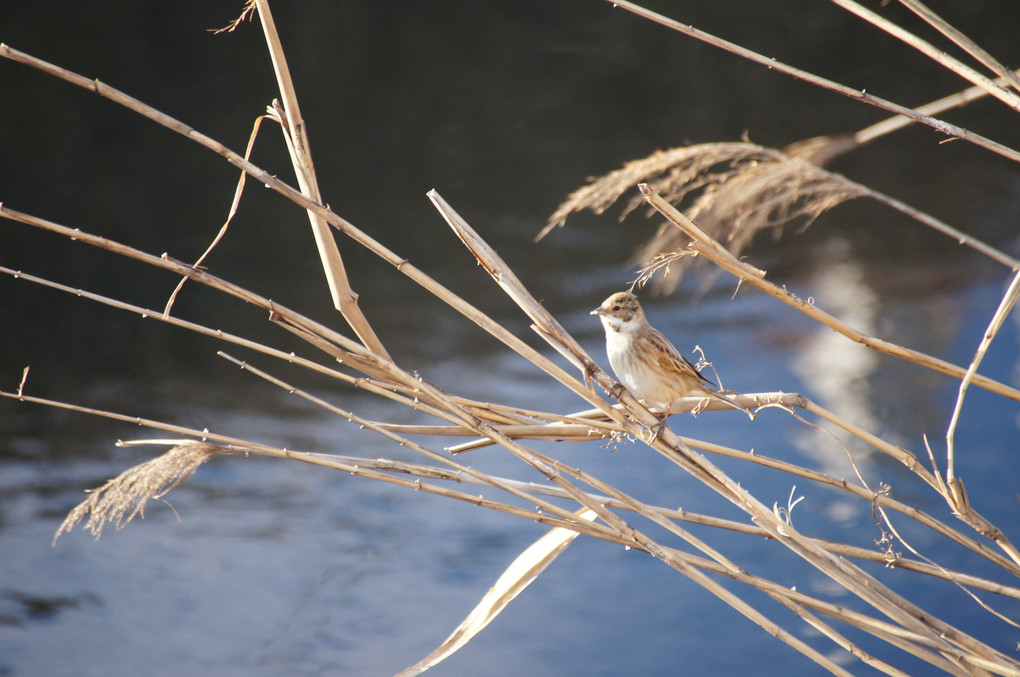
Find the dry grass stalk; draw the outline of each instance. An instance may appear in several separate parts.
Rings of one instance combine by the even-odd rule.
[[[587,209],[601,214],[638,183],[648,183],[656,193],[675,205],[692,198],[687,214],[738,258],[748,243],[761,231],[774,228],[777,236],[784,225],[796,221],[804,228],[825,211],[853,198],[868,196],[907,215],[1012,268],[1020,269],[1017,260],[899,201],[820,168],[838,156],[908,124],[922,122],[963,138],[967,138],[932,116],[991,94],[1015,109],[1020,109],[1020,95],[1004,88],[1020,79],[918,2],[904,3],[1000,75],[994,81],[850,0],[832,1],[906,42],[976,84],[971,88],[915,109],[882,104],[883,108],[897,112],[896,116],[853,134],[816,137],[791,144],[781,151],[748,144],[702,144],[656,152],[595,180],[570,195],[554,212],[536,239],[541,239],[554,228],[563,225],[569,214]],[[774,68],[873,103],[869,95],[824,81],[629,3],[613,3],[669,27]],[[682,236],[666,222],[634,257],[643,267],[652,263],[659,254],[683,247]],[[654,279],[653,289],[661,293],[672,293],[678,286],[686,268],[697,263],[698,259],[675,260],[669,275]],[[633,198],[620,216],[621,221],[641,202],[640,196]],[[997,151],[1020,161],[1020,153],[999,147]]]
[[[746,617],[836,675],[849,672],[796,637],[717,580],[723,578],[771,596],[840,647],[886,674],[904,674],[892,664],[876,658],[832,622],[861,630],[950,674],[1020,674],[1020,663],[898,595],[841,555],[866,556],[860,549],[802,534],[792,524],[793,502],[784,509],[759,500],[697,450],[718,453],[809,480],[876,506],[889,529],[893,529],[884,507],[915,520],[1015,575],[1019,565],[935,518],[893,501],[882,488],[875,492],[860,478],[857,484],[754,454],[676,436],[668,427],[652,436],[657,417],[624,391],[615,408],[584,385],[588,382],[611,392],[615,383],[529,292],[484,241],[435,191],[429,196],[469,250],[532,321],[536,332],[581,371],[579,380],[525,344],[487,316],[310,197],[305,184],[299,192],[213,140],[111,88],[1,46],[0,54],[29,64],[110,98],[204,145],[362,245],[524,357],[596,409],[594,413],[565,415],[473,401],[445,392],[382,356],[314,321],[208,273],[165,257],[155,257],[108,240],[1,207],[1,216],[46,229],[183,276],[267,311],[271,320],[361,376],[355,376],[277,350],[167,316],[161,319],[313,370],[436,416],[446,425],[405,427],[365,420],[245,362],[243,368],[294,395],[425,456],[432,465],[369,461],[269,447],[215,434],[107,412],[87,411],[185,435],[219,452],[242,451],[315,464],[489,508],[645,551],[705,588]],[[621,491],[583,469],[571,467],[522,443],[526,439],[545,439],[550,433],[570,442],[605,438],[616,444],[639,439],[745,512],[746,523],[664,509]],[[769,540],[803,560],[867,604],[868,613],[856,612],[753,575],[723,552],[680,526],[689,521]],[[536,484],[487,475],[405,436],[450,435],[453,428],[510,452],[546,480]],[[1018,590],[919,560],[905,560],[890,547],[866,552],[868,558],[1015,598]],[[940,484],[910,454],[807,402],[796,403],[906,463],[921,481],[940,492]],[[125,473],[139,489],[133,496],[156,496],[180,480],[148,462]],[[694,235],[699,253],[729,270],[733,258],[719,243],[699,230]],[[437,484],[463,482],[484,486],[510,497],[502,502]],[[791,210],[809,218],[815,206],[787,199],[765,218]],[[86,410],[25,395],[23,382],[16,393],[0,392],[1,397]],[[740,275],[764,285],[764,272],[740,263]],[[145,505],[136,499],[119,513],[107,510],[105,519],[120,519]],[[622,514],[642,516],[659,531],[635,528]],[[765,205],[774,196],[753,180],[744,179]],[[93,294],[87,297],[133,312],[150,312]],[[793,305],[826,324],[833,320],[800,302]],[[928,367],[930,358],[904,351],[901,355]],[[523,590],[525,577],[511,576],[509,589]],[[701,554],[695,555],[675,547],[678,539]],[[585,508],[600,518],[593,522],[579,515]],[[301,145],[291,122],[289,144]],[[768,404],[795,404],[779,396]],[[983,386],[1006,387],[985,378]],[[1007,542],[998,544],[1013,558]]]
[[[640,188],[651,205],[673,224],[685,232],[687,240],[694,239],[688,247],[746,283],[757,288],[778,299],[852,340],[879,351],[959,379],[965,378],[966,369],[926,354],[866,335],[819,308],[813,303],[801,299],[785,288],[781,288],[763,279],[764,272],[736,258],[702,229],[682,213],[660,197],[649,187],[643,184]],[[988,390],[1020,402],[1020,390],[981,375],[975,375],[972,382]],[[646,279],[659,269],[691,253],[682,251],[663,255],[642,273],[642,279]]]
[[[991,343],[1001,328],[1003,323],[1020,298],[1020,272],[1018,272],[1005,294],[982,337],[980,344],[960,384],[958,396],[946,435],[947,453],[946,485],[948,489],[946,498],[957,513],[963,515],[970,515],[974,512],[967,498],[962,482],[957,476],[955,470],[955,432],[966,391],[973,378]],[[989,524],[984,527],[987,533],[997,540],[1003,536],[993,534],[997,530]]]
[[[127,470],[100,487],[91,491],[89,497],[70,512],[54,536],[54,544],[61,535],[70,531],[82,520],[88,517],[85,527],[98,539],[101,535],[105,525],[112,522],[118,530],[123,528],[137,516],[145,517],[144,509],[149,500],[158,499],[178,485],[204,463],[224,450],[216,445],[184,440],[160,456]]]
[[[689,199],[690,205],[683,210],[687,217],[698,221],[699,227],[737,258],[760,232],[770,231],[778,237],[785,225],[795,223],[805,229],[821,214],[849,200],[866,196],[902,213],[1011,268],[1020,270],[1020,261],[900,201],[824,169],[815,164],[866,142],[863,129],[859,138],[819,137],[801,142],[781,151],[747,143],[706,143],[660,151],[642,159],[631,162],[573,192],[550,217],[537,239],[564,225],[569,215],[586,209],[601,214],[641,183],[675,206]],[[633,256],[642,266],[652,266],[662,254],[684,248],[686,236],[667,221]],[[656,277],[653,284],[658,292],[671,293],[679,286],[684,270],[701,259],[670,257],[668,274]],[[618,217],[622,221],[644,202],[640,195],[631,199]]]
[[[758,271],[733,257],[694,223],[655,193],[646,184],[639,186],[650,204],[688,237],[693,239],[691,246],[699,253],[709,258],[722,268],[735,275],[741,280],[783,300],[852,339],[874,348],[921,365],[973,381],[977,380],[976,369],[978,360],[972,363],[969,369],[961,373],[959,368],[931,357],[877,340],[854,331],[848,331],[845,325],[817,308],[796,298],[789,292],[762,279]],[[951,505],[960,507],[959,517],[981,533],[993,539],[1015,563],[1020,564],[1020,551],[996,528],[971,508],[964,510],[965,500],[940,492]],[[993,327],[1000,325],[1004,318],[1003,309],[1010,309],[1020,293],[1020,285],[1014,283],[993,320]],[[924,476],[928,485],[940,491],[945,485],[918,466],[911,469]],[[988,388],[1013,399],[1020,399],[1018,392],[1000,383]]]
[[[1008,69],[972,40],[917,0],[898,0],[902,4],[942,33],[954,43],[962,48],[988,69],[997,74],[1016,90],[1020,91],[1020,75]]]
[[[316,177],[306,125],[300,111],[298,99],[281,41],[267,0],[248,0],[238,21],[253,10],[257,10],[269,50],[282,99],[268,108],[269,117],[280,124],[283,135],[302,194],[315,204],[323,203]],[[308,216],[334,305],[343,315],[364,345],[373,352],[386,359],[390,359],[386,350],[358,305],[358,294],[351,289],[341,255],[326,220],[314,210],[308,210]]]
[[[734,483],[705,459],[689,449],[667,427],[661,435],[646,442],[741,508],[747,511],[758,525],[766,527],[767,532],[851,592],[907,627],[943,635],[950,629],[937,621],[933,626],[921,611],[886,588],[862,571],[830,557],[797,534],[789,523],[784,523],[778,513],[774,515],[764,506]],[[515,286],[516,280],[503,275],[503,267],[493,252],[473,245],[469,247],[486,270],[504,287]],[[527,313],[544,312],[544,308],[536,310],[526,290],[514,289],[509,294]],[[652,549],[652,553],[686,575],[686,568],[659,549]],[[644,407],[624,399],[621,404],[639,420]],[[608,390],[610,381],[600,369],[591,374],[592,380]],[[473,232],[463,236],[459,231],[463,226],[458,219],[447,219],[465,242],[474,241]],[[973,638],[960,636],[970,648],[983,653],[988,650]],[[755,622],[761,622],[757,615],[744,608],[742,604],[733,605]],[[731,601],[724,595],[719,596],[727,602]],[[571,348],[564,342],[564,349]],[[634,431],[626,425],[628,432]]]
[[[927,56],[948,69],[982,88],[992,96],[998,99],[1014,110],[1020,112],[1020,97],[1017,93],[999,86],[990,79],[953,57],[943,50],[922,39],[876,13],[865,8],[853,0],[830,0],[835,4],[863,19],[907,44],[917,51]],[[929,10],[921,13],[932,23],[939,23],[948,34],[952,28]],[[921,11],[922,6],[916,2],[911,4],[915,11]],[[1008,73],[1000,64],[996,70]],[[982,49],[985,58],[992,59]]]
[[[970,142],[1016,162],[1020,162],[1020,152],[1014,149],[958,126],[923,114],[913,109],[876,96],[865,91],[846,86],[789,65],[717,37],[693,27],[644,8],[627,0],[606,0],[613,5],[678,32],[724,50],[761,65],[771,70],[788,75],[800,80],[895,114],[907,117],[940,133]]]

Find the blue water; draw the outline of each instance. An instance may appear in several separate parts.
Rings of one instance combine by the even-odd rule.
[[[664,146],[750,137],[770,145],[868,125],[876,114],[726,57],[599,3],[417,3],[276,7],[309,126],[325,198],[333,208],[546,352],[523,317],[462,248],[424,197],[434,186],[504,257],[547,308],[605,365],[602,330],[588,311],[634,278],[626,257],[656,224],[581,214],[538,246],[530,241],[562,198],[586,179]],[[109,528],[98,543],[80,528],[51,546],[52,535],[84,492],[159,452],[158,447],[114,447],[116,441],[165,436],[133,425],[4,400],[0,402],[0,675],[389,675],[418,661],[444,639],[509,564],[546,529],[507,515],[293,461],[240,456],[215,458],[124,530]],[[0,388],[11,391],[31,365],[27,392],[296,449],[423,462],[411,452],[264,383],[214,355],[224,348],[368,419],[435,423],[417,412],[205,338],[2,277],[0,284]],[[819,674],[823,671],[648,554],[581,537],[484,632],[432,675]],[[97,98],[3,60],[0,91],[17,93],[0,112],[0,199],[7,205],[186,260],[198,255],[224,218],[237,176],[221,160]],[[871,334],[966,365],[1009,280],[1009,272],[881,209],[852,204],[823,217],[807,233],[758,242],[748,256],[777,282]],[[685,350],[700,344],[732,390],[801,392],[925,459],[925,434],[944,466],[944,440],[957,382],[857,347],[780,303],[723,277],[707,291],[691,276],[676,297],[645,300],[652,322]],[[115,18],[67,4],[58,12],[0,8],[0,40],[128,91],[240,149],[253,119],[275,94],[257,24],[216,39],[202,31],[225,23],[229,15],[162,15],[132,4]],[[452,393],[566,413],[587,407],[582,402],[356,246],[340,241],[363,307],[398,362]],[[1018,174],[1013,166],[959,142],[940,146],[929,132],[911,130],[839,161],[836,170],[902,197],[1016,254]],[[921,103],[952,91],[956,84],[923,70],[906,77],[879,66],[903,55],[830,6],[803,9],[797,2],[741,22],[746,5],[720,2],[719,14],[675,15],[805,65]],[[213,271],[339,327],[317,268],[304,216],[257,186],[249,188],[230,234],[208,263]],[[977,509],[1017,540],[1017,403],[971,387],[957,432],[958,470]],[[177,281],[10,222],[0,220],[0,263],[159,309]],[[534,444],[647,502],[746,521],[744,514],[641,444]],[[676,432],[853,478],[846,452],[824,435],[773,409],[752,422],[733,411],[671,418]],[[796,483],[794,524],[805,533],[871,546],[880,535],[867,504],[757,466],[710,457],[765,503],[785,505]],[[986,613],[953,585],[864,564],[894,589],[1012,656],[1017,632]],[[754,573],[849,606],[858,605],[778,545],[692,526],[693,532]],[[308,355],[315,352],[266,323],[262,314],[189,285],[179,301],[178,314]],[[860,445],[849,445],[866,480],[970,533],[903,467]],[[899,532],[926,557],[1014,585],[1010,579],[905,518],[895,517]],[[785,628],[858,674],[868,672],[768,599],[726,582]],[[984,374],[1018,385],[1018,327],[1009,318],[980,369]],[[531,481],[543,479],[501,449],[489,448],[460,459],[486,472]],[[993,22],[976,11],[958,19],[1006,56],[1016,46],[999,10]],[[961,115],[990,134],[1014,127],[999,109],[985,103]],[[289,181],[290,172],[271,128],[255,158]],[[852,30],[871,51],[817,55]],[[851,637],[914,675],[931,672],[850,632]],[[1018,604],[983,593],[982,599],[1016,619]],[[636,518],[633,524],[674,547],[691,548]],[[790,29],[790,15],[808,21],[816,35]],[[437,451],[452,440],[425,440]]]

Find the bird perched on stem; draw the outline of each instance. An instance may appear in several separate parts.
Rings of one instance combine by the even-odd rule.
[[[591,311],[591,315],[598,315],[605,329],[608,358],[617,377],[630,392],[648,406],[662,407],[664,411],[663,423],[671,412],[672,405],[683,397],[699,397],[721,401],[734,408],[746,411],[743,407],[719,394],[715,385],[698,371],[690,361],[683,357],[664,335],[650,325],[635,295],[627,291],[610,295],[599,307]]]

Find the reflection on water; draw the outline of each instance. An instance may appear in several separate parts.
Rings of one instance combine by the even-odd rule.
[[[590,176],[682,141],[733,141],[749,128],[755,141],[772,145],[873,123],[872,113],[718,54],[605,6],[588,2],[456,5],[413,2],[397,13],[374,2],[276,8],[299,82],[324,192],[333,208],[536,344],[528,324],[448,232],[423,195],[435,186],[502,254],[534,292],[606,367],[602,329],[586,311],[634,278],[623,260],[656,225],[581,214],[537,247],[530,242],[560,199]],[[110,531],[97,543],[79,531],[50,546],[51,534],[84,492],[157,451],[114,447],[115,440],[152,436],[132,425],[3,401],[0,413],[0,675],[179,674],[391,674],[423,657],[455,626],[510,561],[544,530],[507,516],[293,462],[238,457],[214,459],[122,532]],[[415,458],[407,451],[260,382],[213,355],[221,344],[0,278],[0,387],[11,389],[31,364],[30,392],[294,448],[370,457]],[[436,674],[537,675],[590,674],[803,674],[805,661],[651,557],[580,538],[499,620]],[[222,221],[237,177],[215,159],[111,106],[2,61],[0,90],[21,92],[2,108],[20,134],[0,135],[0,201],[186,260],[198,255]],[[921,230],[855,204],[823,217],[806,233],[759,243],[748,255],[782,284],[862,331],[966,365],[1001,294],[1006,273]],[[840,415],[923,456],[922,435],[944,435],[956,383],[862,348],[765,297],[722,280],[696,305],[695,280],[674,299],[647,299],[652,321],[680,346],[703,345],[730,388],[801,391]],[[114,26],[126,43],[109,36],[111,20],[93,12],[34,15],[28,4],[0,18],[27,51],[107,80],[238,147],[274,91],[256,26],[216,39],[201,32],[224,18],[152,15],[135,3]],[[582,405],[472,326],[345,242],[341,244],[363,306],[398,360],[452,392],[567,413]],[[929,133],[913,131],[846,157],[835,170],[953,218],[952,225],[1015,250],[1017,171],[959,143],[937,146]],[[234,228],[209,262],[212,270],[339,327],[311,254],[305,218],[257,188],[246,194]],[[958,434],[962,473],[982,512],[1006,529],[1017,523],[1016,405],[972,388]],[[159,308],[175,282],[12,224],[0,222],[0,263]],[[786,7],[814,28],[804,59],[832,59],[818,67],[922,102],[956,86],[912,72],[907,84],[888,67],[900,54],[830,7]],[[733,509],[638,444],[545,445],[540,448],[655,503],[710,513]],[[751,424],[734,412],[670,419],[677,431],[849,477],[845,452],[831,440],[773,409]],[[264,317],[188,287],[177,308],[190,318],[298,351]],[[798,528],[871,542],[870,516],[801,483]],[[698,19],[781,53],[792,44],[790,24],[777,9],[741,23],[745,5],[701,3]],[[826,586],[762,543],[715,534],[727,555],[789,585]],[[315,394],[368,418],[434,423],[421,415],[330,382],[308,381]],[[886,458],[852,446],[863,475],[895,479],[895,496],[944,516],[944,510]],[[964,624],[1008,651],[1015,638],[952,590],[930,602],[934,610],[955,609]],[[785,506],[791,478],[716,460],[759,496]],[[981,371],[1017,383],[1017,324],[1008,323]],[[469,462],[489,472],[539,481],[515,460],[493,449],[472,453]],[[988,39],[1005,53],[1016,46],[1011,33],[999,7]],[[268,133],[255,160],[290,176]],[[785,627],[827,652],[828,645],[780,613]],[[866,65],[830,45],[871,45]],[[968,121],[1001,125],[988,106],[968,113]],[[903,524],[915,546],[936,542],[930,533]],[[715,637],[725,637],[742,651],[721,651]]]
[[[817,402],[844,420],[853,422],[865,430],[878,430],[880,421],[874,410],[876,398],[871,389],[871,376],[878,366],[879,358],[875,352],[820,324],[804,341],[802,354],[794,362],[793,369],[803,380]],[[806,289],[812,289],[824,310],[865,335],[876,336],[879,300],[866,279],[866,272],[852,256],[852,251],[845,241],[839,238],[831,238],[824,247],[818,249],[807,278],[802,283]],[[834,449],[823,430],[814,430],[801,436],[797,446],[803,453],[816,459],[826,471],[838,476],[852,472],[846,455]],[[861,444],[858,450],[870,453],[869,446]]]

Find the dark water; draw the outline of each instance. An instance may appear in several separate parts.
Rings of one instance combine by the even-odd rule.
[[[655,150],[691,142],[751,140],[770,146],[871,125],[882,114],[710,49],[598,2],[279,3],[274,7],[308,124],[324,198],[337,212],[530,340],[529,324],[471,260],[424,197],[434,187],[506,258],[530,288],[600,360],[602,331],[587,311],[634,277],[626,256],[656,225],[581,214],[538,246],[530,241],[562,198],[586,179]],[[515,556],[544,531],[523,521],[302,464],[251,458],[217,458],[121,533],[110,531],[97,543],[78,531],[50,547],[51,535],[84,492],[154,453],[151,448],[114,448],[115,440],[161,436],[132,426],[3,400],[0,404],[0,675],[391,674],[423,657],[449,633]],[[215,356],[222,344],[4,277],[0,282],[0,388],[12,390],[31,364],[30,393],[300,449],[412,459],[411,453],[261,383]],[[218,157],[91,94],[5,60],[0,65],[0,198],[6,206],[185,260],[198,256],[226,216],[237,174]],[[644,554],[580,538],[497,622],[434,674],[810,674],[820,670],[670,569]],[[275,90],[258,23],[219,37],[205,31],[226,24],[236,7],[60,2],[0,7],[0,41],[124,90],[239,151]],[[774,279],[871,334],[965,365],[970,360],[1010,273],[884,209],[851,203],[825,216],[801,236],[758,242],[748,255]],[[939,443],[953,406],[957,383],[858,348],[774,301],[722,279],[704,296],[693,277],[676,298],[649,300],[652,322],[682,345],[701,344],[734,390],[796,390],[922,456],[924,435]],[[940,69],[824,2],[659,4],[665,13],[786,61],[906,104],[919,104],[963,87]],[[548,386],[539,373],[351,243],[340,243],[365,311],[398,361],[454,393],[565,412],[583,405]],[[1015,164],[914,128],[839,160],[833,169],[918,206],[1016,256],[1019,177]],[[207,263],[214,272],[339,327],[331,309],[303,214],[258,186],[250,185],[230,234]],[[176,280],[6,220],[0,223],[0,264],[159,309]],[[1017,404],[972,388],[957,434],[961,473],[980,511],[1017,539]],[[642,446],[535,445],[653,503],[742,517]],[[844,452],[777,411],[752,424],[732,413],[672,420],[684,433],[848,476]],[[878,535],[867,509],[801,482],[797,527],[868,545]],[[178,315],[309,354],[255,311],[191,286],[177,304]],[[808,592],[831,593],[825,580],[767,544],[703,532],[735,561]],[[1020,63],[1009,3],[977,2],[941,10],[1009,65]],[[1017,636],[950,585],[924,590],[926,606],[1010,653]],[[369,419],[424,420],[359,392],[282,369],[280,374]],[[857,461],[870,480],[891,482],[901,500],[952,519],[906,472],[883,458],[861,455]],[[985,101],[949,118],[1016,147],[1015,113]],[[1018,326],[1011,316],[982,366],[983,374],[1017,385]],[[791,478],[717,460],[763,500],[786,503]],[[264,129],[252,159],[288,181],[292,173],[272,126]],[[969,559],[904,520],[899,525],[914,546],[954,567]],[[507,454],[489,449],[469,461],[487,472],[537,481]],[[830,645],[766,601],[754,600],[796,635],[829,653]],[[916,578],[875,570],[908,596],[918,591]],[[995,607],[1016,617],[1016,604],[991,597]]]

